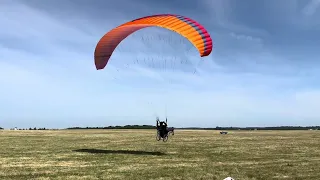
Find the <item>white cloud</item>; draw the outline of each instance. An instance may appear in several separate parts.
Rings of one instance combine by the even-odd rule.
[[[254,42],[261,43],[262,41],[262,39],[260,38],[255,37],[241,34],[233,33],[233,32],[229,34],[234,38],[235,38],[239,40],[254,41]]]
[[[316,12],[320,5],[320,0],[310,0],[308,4],[303,8],[302,12],[307,16],[311,16]]]
[[[210,21],[208,22],[213,22],[218,25],[220,25],[217,27],[223,28],[227,30],[235,33],[246,34],[250,34],[250,35],[259,37],[262,36],[268,36],[269,34],[266,30],[253,27],[249,27],[243,24],[234,21],[234,16],[236,16],[233,12],[231,0],[216,0],[214,1],[210,0],[206,0],[204,1],[200,1],[203,3],[203,7],[205,7],[206,11],[209,15],[208,20]]]

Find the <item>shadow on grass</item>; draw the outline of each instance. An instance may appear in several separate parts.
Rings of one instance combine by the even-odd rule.
[[[72,151],[76,152],[83,152],[97,154],[125,154],[142,155],[154,155],[159,156],[166,155],[165,153],[159,152],[140,151],[128,150],[111,150],[95,149],[79,149],[75,150]]]

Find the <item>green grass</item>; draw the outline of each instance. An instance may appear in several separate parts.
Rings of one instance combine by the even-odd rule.
[[[21,179],[25,180],[34,179],[59,179],[63,180],[98,179],[134,179],[138,180],[149,179],[181,179],[185,180],[192,179],[216,179],[220,180],[230,176],[238,180],[251,179],[320,179],[320,131],[233,131],[226,135],[220,135],[218,131],[199,131],[176,130],[175,135],[169,137],[168,142],[156,141],[155,136],[155,130],[60,130],[58,131],[0,131],[0,179],[8,180],[13,179]]]

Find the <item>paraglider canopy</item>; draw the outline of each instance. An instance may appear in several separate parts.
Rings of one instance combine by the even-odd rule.
[[[168,14],[160,14],[156,15],[148,16],[139,18],[121,25],[113,29],[107,33],[101,38],[96,47],[94,55],[95,65],[97,70],[104,69],[108,62],[113,52],[120,42],[128,36],[134,32],[139,30],[143,28],[155,26],[165,28],[173,31],[185,37],[196,47],[199,52],[201,57],[207,56],[211,53],[213,45],[212,44],[212,40],[209,34],[205,28],[197,22],[189,18],[180,15]]]

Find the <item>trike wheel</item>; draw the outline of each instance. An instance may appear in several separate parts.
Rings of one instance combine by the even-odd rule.
[[[156,139],[158,141],[162,140],[161,139],[159,132],[157,132]]]
[[[163,139],[163,140],[165,143],[168,139],[168,135],[166,135]]]

